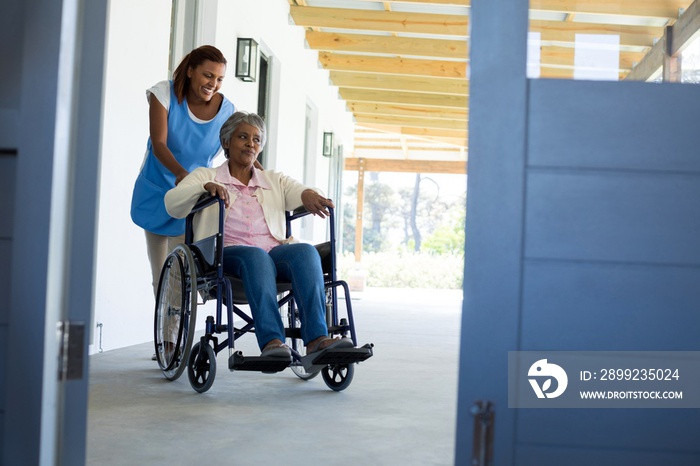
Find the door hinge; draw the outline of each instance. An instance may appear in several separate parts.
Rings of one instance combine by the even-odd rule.
[[[59,381],[83,379],[84,371],[85,331],[85,324],[82,322],[75,322],[63,321],[58,323],[59,345],[59,358],[58,377]]]
[[[490,401],[476,400],[470,411],[474,419],[473,444],[471,466],[493,466],[494,462],[494,442],[495,412],[494,403]]]

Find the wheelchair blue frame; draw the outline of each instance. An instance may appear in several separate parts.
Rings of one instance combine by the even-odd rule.
[[[192,312],[183,314],[182,331],[186,342],[190,331],[195,328],[197,293],[205,301],[216,298],[215,316],[207,316],[205,323],[205,333],[190,350],[187,343],[178,342],[182,355],[165,367],[161,364],[165,377],[171,380],[176,379],[184,369],[181,365],[186,363],[190,383],[197,392],[204,392],[212,386],[216,371],[216,354],[225,349],[229,348],[229,370],[278,372],[290,366],[298,377],[307,380],[321,373],[327,386],[336,392],[347,388],[353,378],[354,364],[365,360],[373,355],[372,343],[358,348],[349,288],[345,281],[337,279],[335,241],[335,214],[333,209],[329,209],[330,237],[327,262],[324,268],[324,283],[330,307],[328,319],[329,335],[338,335],[351,338],[354,347],[322,351],[308,356],[304,356],[304,347],[297,324],[299,316],[290,284],[278,284],[278,289],[283,295],[277,304],[280,309],[287,308],[286,334],[292,354],[292,362],[280,362],[279,358],[265,358],[261,356],[246,356],[240,351],[235,351],[235,341],[243,335],[254,332],[255,325],[252,317],[237,306],[247,304],[241,287],[234,288],[231,281],[223,272],[223,236],[225,216],[225,206],[222,199],[207,196],[196,204],[186,219],[185,245],[180,245],[179,254],[191,257],[195,267],[182,267],[191,270],[183,281],[182,305],[194,301]],[[218,233],[213,236],[193,242],[193,224],[196,213],[217,203],[219,212],[218,219]],[[286,214],[287,237],[291,236],[292,222],[309,214],[303,207]],[[338,308],[338,287],[342,287],[345,300],[346,318],[340,319]],[[160,303],[161,284],[156,306],[156,335],[158,330],[159,312],[163,312]],[[241,319],[245,325],[238,328],[234,326],[234,315]],[[226,339],[219,343],[216,335],[226,333]],[[170,255],[163,272],[172,260]],[[222,320],[226,309],[226,323]],[[160,348],[156,340],[156,352]]]

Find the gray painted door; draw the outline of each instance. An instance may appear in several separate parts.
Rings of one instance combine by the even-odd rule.
[[[508,409],[508,351],[698,351],[700,344],[700,176],[699,87],[688,85],[540,80],[526,80],[524,52],[527,12],[517,1],[504,0],[495,2],[473,2],[470,105],[470,143],[465,275],[456,460],[458,464],[472,464],[478,427],[470,411],[477,399],[494,402],[492,463],[499,465],[700,465],[700,409]],[[508,7],[511,15],[501,14]]]
[[[18,86],[9,86],[9,92],[20,94],[9,132],[16,141],[16,156],[2,163],[14,180],[3,185],[2,193],[13,202],[12,208],[0,209],[12,218],[2,220],[8,225],[3,230],[2,252],[10,273],[0,273],[9,283],[7,314],[3,310],[0,325],[3,342],[0,365],[3,383],[0,411],[0,463],[10,465],[62,464],[79,465],[85,462],[88,375],[87,358],[92,306],[102,98],[107,1],[69,0],[17,0],[8,4],[11,20],[16,22],[17,36],[7,42]],[[58,330],[67,324],[73,329],[67,352],[61,353],[64,340]]]

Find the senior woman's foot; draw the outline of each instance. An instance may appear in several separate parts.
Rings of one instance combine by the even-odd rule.
[[[334,339],[325,335],[313,340],[307,344],[306,349],[306,354],[309,355],[316,352],[331,348],[353,348],[354,345],[351,339],[347,338],[340,338]]]
[[[261,357],[270,357],[287,359],[291,361],[291,352],[290,348],[279,339],[273,339],[265,345],[261,353]]]

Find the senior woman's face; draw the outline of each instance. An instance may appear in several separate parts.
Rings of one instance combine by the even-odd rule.
[[[260,129],[242,121],[233,133],[228,146],[230,163],[238,165],[252,167],[254,162],[262,149],[262,135]]]

